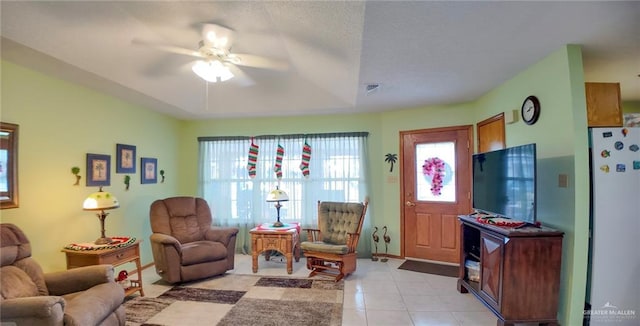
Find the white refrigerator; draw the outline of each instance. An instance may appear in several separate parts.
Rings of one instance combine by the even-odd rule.
[[[591,205],[590,282],[590,325],[640,325],[640,126],[620,128],[590,128],[591,174]]]

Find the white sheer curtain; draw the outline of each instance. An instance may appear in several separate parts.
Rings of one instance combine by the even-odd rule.
[[[200,151],[200,194],[211,206],[215,225],[232,226],[240,228],[237,243],[238,250],[245,253],[250,252],[250,243],[249,230],[262,223],[274,222],[276,218],[276,210],[273,203],[266,203],[266,195],[277,186],[289,194],[289,201],[282,203],[280,214],[282,222],[300,222],[303,227],[315,227],[317,223],[317,201],[338,201],[363,202],[368,194],[367,143],[367,133],[259,136],[253,139],[254,143],[259,146],[255,178],[250,178],[247,170],[249,149],[251,142],[250,137],[199,137]],[[370,243],[365,235],[371,233],[367,216],[358,249],[360,256],[370,256]],[[305,142],[311,146],[310,172],[308,178],[304,177],[300,168],[302,160],[302,150]],[[274,169],[278,144],[284,146],[285,152],[282,162],[282,179],[278,181]]]

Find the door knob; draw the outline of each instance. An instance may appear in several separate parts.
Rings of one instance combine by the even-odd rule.
[[[406,201],[405,204],[405,206],[410,207],[412,207],[416,205],[416,204],[410,201]]]

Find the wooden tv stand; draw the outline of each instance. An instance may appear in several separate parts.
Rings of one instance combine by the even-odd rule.
[[[460,242],[460,266],[457,287],[460,293],[471,292],[498,317],[497,326],[512,325],[516,323],[536,323],[546,325],[557,325],[562,249],[563,232],[544,227],[527,227],[521,228],[501,227],[477,222],[475,216],[458,216],[461,223]],[[479,282],[470,280],[465,265],[466,260],[479,261]]]

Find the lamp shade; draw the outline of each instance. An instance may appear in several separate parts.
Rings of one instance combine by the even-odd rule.
[[[286,192],[277,188],[277,189],[271,191],[268,195],[266,201],[268,202],[273,202],[286,201],[290,200]]]
[[[89,195],[85,200],[83,204],[83,210],[102,210],[118,208],[119,204],[118,199],[109,192],[99,191],[101,192],[96,192]]]

